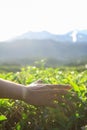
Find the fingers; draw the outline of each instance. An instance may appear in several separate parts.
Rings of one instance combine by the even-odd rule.
[[[62,84],[57,85],[47,84],[43,87],[45,88],[54,89],[63,89],[70,90],[72,87],[69,85],[60,85]]]
[[[39,87],[43,89],[51,88],[52,89],[56,88],[57,90],[57,88],[62,89],[60,88],[70,90],[72,87],[71,86],[66,84],[67,85],[55,84],[56,85],[50,84],[44,84],[42,80],[38,79],[40,80],[37,80],[37,81],[30,84],[29,87],[33,87],[36,86],[38,88]]]
[[[42,90],[40,91],[45,90],[49,90],[47,91],[52,90],[52,91],[55,90],[60,90],[58,89],[63,90],[63,89],[66,90],[71,90],[72,87],[69,85],[59,85],[45,84],[35,84],[33,85],[34,84],[28,86],[28,88],[32,90]]]

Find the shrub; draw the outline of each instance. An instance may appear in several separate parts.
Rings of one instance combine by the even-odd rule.
[[[87,125],[87,87],[86,89],[87,83],[87,70],[82,71],[78,72],[76,69],[72,69],[72,71],[68,69],[52,68],[37,67],[33,66],[29,66],[25,68],[22,68],[20,72],[14,73],[4,73],[0,74],[0,78],[1,78],[13,81],[19,83],[27,85],[39,79],[41,79],[45,82],[43,83],[54,84],[70,84],[72,87],[70,94],[68,94],[66,98],[70,101],[65,103],[61,102],[59,103],[57,108],[43,107],[37,107],[27,104],[22,101],[17,100],[15,101],[11,99],[0,99],[0,130],[80,130],[83,126]],[[74,97],[71,93],[74,93],[75,95]]]

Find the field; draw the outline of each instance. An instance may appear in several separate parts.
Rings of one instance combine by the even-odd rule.
[[[71,92],[75,93],[75,98],[71,97],[73,96],[69,94],[67,97],[68,98],[71,100],[72,104],[73,105],[66,103],[67,104],[60,103],[58,108],[44,107],[38,107],[27,104],[25,102],[16,100],[17,101],[15,101],[11,99],[0,99],[0,130],[81,130],[82,126],[84,130],[86,130],[87,120],[87,67],[86,69],[87,66],[78,67],[65,67],[49,68],[51,67],[45,68],[43,63],[42,65],[38,67],[34,66],[30,66],[22,67],[21,70],[20,69],[16,69],[19,70],[19,72],[15,71],[16,72],[8,71],[10,72],[1,71],[0,75],[0,79],[1,78],[12,81],[18,83],[22,84],[27,85],[39,79],[43,80],[44,83],[51,84],[69,84],[73,87],[72,88]]]

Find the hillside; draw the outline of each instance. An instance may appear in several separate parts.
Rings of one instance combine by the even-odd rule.
[[[71,45],[71,42],[60,42],[49,39],[41,40],[36,39],[32,40],[28,39],[17,39],[7,42],[1,42],[0,45],[0,63],[10,63],[23,64],[31,64],[35,61],[38,61],[42,59],[47,59],[48,63],[48,65],[63,65],[76,64],[80,64],[87,63],[87,43],[72,43]]]

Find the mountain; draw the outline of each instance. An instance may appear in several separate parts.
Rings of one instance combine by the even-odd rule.
[[[87,42],[87,30],[81,30],[77,31],[79,30],[75,30],[68,33],[68,36],[69,34],[72,38],[72,41],[74,42],[78,42],[76,43],[81,42]]]
[[[31,39],[38,40],[42,40],[46,39],[44,40],[49,39],[60,42],[72,42],[70,43],[75,42],[87,42],[87,30],[81,30],[77,31],[79,30],[75,30],[70,32],[69,32],[65,34],[57,35],[59,34],[53,34],[46,31],[38,32],[34,32],[30,31],[23,34],[22,35],[15,38],[15,39],[19,40],[17,39],[26,39],[33,40]]]
[[[34,32],[31,31],[27,32],[22,35],[16,38],[19,39],[38,39],[40,40],[43,39],[41,40],[46,39],[53,39],[54,36],[56,36],[46,31],[38,32]]]
[[[29,65],[36,61],[38,61],[42,59],[47,59],[47,65],[49,66],[66,65],[71,65],[76,64],[74,65],[82,64],[86,64],[87,62],[87,38],[86,40],[87,35],[86,31],[79,32],[75,30],[76,31],[72,31],[66,34],[60,35],[51,34],[51,33],[45,31],[41,32],[28,32],[10,41],[6,42],[0,42],[0,64],[6,63],[19,64],[25,65],[27,64]]]
[[[51,40],[63,42],[66,41],[71,41],[72,43],[72,37],[66,34],[59,35],[50,33],[46,31],[38,32],[34,32],[31,31],[27,32],[23,34],[22,35],[15,38],[14,41],[16,38],[16,40],[20,39],[19,40],[27,39],[32,40],[45,40],[50,39]]]

